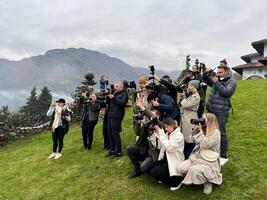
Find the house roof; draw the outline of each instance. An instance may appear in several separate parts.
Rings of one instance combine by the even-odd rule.
[[[256,51],[261,55],[263,55],[264,51],[264,44],[267,43],[267,38],[265,39],[260,40],[253,42],[251,43],[253,44],[251,44]]]
[[[259,53],[253,53],[249,54],[241,56],[241,59],[248,63],[250,63],[252,58],[255,57],[260,56]]]
[[[267,65],[267,56],[261,58],[259,58],[258,61],[264,65]]]
[[[233,70],[242,75],[242,72],[244,68],[256,68],[265,66],[261,63],[257,62],[258,63],[252,62],[254,63],[248,63],[240,65],[233,67],[232,66],[232,70]]]

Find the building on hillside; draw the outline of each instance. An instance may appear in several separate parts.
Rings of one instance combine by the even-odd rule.
[[[246,63],[247,64],[243,64],[233,67],[232,69],[241,75],[243,80],[252,79],[256,79],[267,78],[267,39],[263,39],[263,40],[256,41],[251,43],[252,47],[257,51],[256,53],[252,53],[247,55],[241,56],[241,59],[245,61]]]

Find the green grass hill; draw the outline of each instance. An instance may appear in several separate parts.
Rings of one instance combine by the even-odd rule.
[[[171,199],[179,200],[202,199],[230,200],[267,199],[267,80],[256,80],[252,81],[239,81],[237,89],[232,100],[234,115],[230,115],[228,127],[230,161],[222,168],[223,178],[223,185],[214,188],[213,193],[209,196],[202,194],[202,186],[183,186],[179,191],[171,192],[168,187],[158,183],[147,174],[131,180],[127,177],[133,168],[125,153],[127,145],[133,144],[135,140],[132,124],[131,109],[128,109],[123,123],[122,140],[124,157],[112,159],[105,157],[106,151],[102,150],[103,145],[102,128],[102,121],[96,126],[93,148],[90,152],[83,152],[82,147],[81,131],[78,124],[72,125],[70,131],[65,137],[65,145],[63,151],[63,157],[58,160],[47,160],[52,148],[52,142],[51,133],[48,131],[10,143],[4,147],[0,148],[0,199],[23,199],[47,199],[51,200],[76,199]]]

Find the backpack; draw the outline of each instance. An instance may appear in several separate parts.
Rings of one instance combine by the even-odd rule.
[[[69,129],[69,123],[66,119],[62,119],[62,123],[63,131],[64,135],[68,133]]]

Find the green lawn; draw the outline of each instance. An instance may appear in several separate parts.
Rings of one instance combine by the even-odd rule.
[[[51,133],[47,131],[40,134],[13,142],[0,149],[1,160],[0,163],[0,199],[54,199],[58,200],[63,199],[174,199],[217,199],[221,200],[232,199],[267,199],[267,80],[257,80],[253,81],[239,81],[237,90],[233,98],[232,102],[234,109],[234,115],[230,115],[228,130],[229,140],[229,152],[230,162],[225,165],[222,170],[223,176],[223,184],[218,187],[214,187],[214,192],[209,196],[202,194],[202,187],[198,186],[184,186],[179,190],[175,192],[171,192],[168,187],[159,184],[147,175],[142,176],[132,180],[127,179],[128,174],[133,170],[129,160],[125,155],[126,146],[134,143],[134,137],[131,115],[131,111],[129,108],[123,123],[122,141],[123,145],[124,156],[119,159],[110,159],[105,157],[106,152],[102,148],[103,139],[102,134],[102,123],[99,123],[95,131],[95,137],[93,148],[90,152],[83,152],[82,148],[81,131],[78,125],[73,125],[70,131],[65,138],[65,145],[63,151],[63,157],[58,160],[47,160],[48,155],[51,153],[52,142]]]

